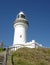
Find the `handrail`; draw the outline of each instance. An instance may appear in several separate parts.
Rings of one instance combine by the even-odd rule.
[[[2,65],[7,65],[7,48],[6,51],[4,53],[4,57]]]
[[[32,48],[34,44],[33,43],[31,44],[24,44],[26,45],[20,44],[15,44],[15,46],[10,46],[9,49],[15,50],[16,49],[23,48],[21,47],[26,47],[31,48],[32,45]],[[35,48],[44,48],[39,45],[37,44],[39,43],[35,43]]]

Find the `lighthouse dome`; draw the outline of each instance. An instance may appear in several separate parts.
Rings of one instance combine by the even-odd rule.
[[[19,23],[17,24],[22,23],[29,25],[29,24],[26,18],[25,19],[25,15],[22,11],[20,12],[19,12],[15,21],[14,20],[14,24],[15,24]]]
[[[17,16],[17,18],[24,18],[25,20],[25,14],[21,11]]]

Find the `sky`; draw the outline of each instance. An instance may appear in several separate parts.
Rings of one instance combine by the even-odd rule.
[[[0,0],[0,42],[3,42],[5,46],[6,47],[11,46],[13,44],[14,34],[14,29],[13,24],[16,18],[17,14],[21,11],[23,11],[25,14],[27,21],[28,19],[29,26],[27,30],[27,41],[29,41],[34,40],[40,44],[44,45],[46,47],[50,47],[50,0]]]

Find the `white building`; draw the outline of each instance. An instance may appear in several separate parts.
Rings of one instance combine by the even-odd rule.
[[[13,46],[11,47],[15,47],[19,48],[24,47],[35,48],[42,47],[42,45],[37,43],[35,40],[30,41],[32,42],[27,42],[26,39],[26,32],[28,28],[29,24],[26,18],[25,19],[25,14],[22,12],[20,12],[17,16],[16,20],[14,22],[14,31],[15,29],[14,34]]]

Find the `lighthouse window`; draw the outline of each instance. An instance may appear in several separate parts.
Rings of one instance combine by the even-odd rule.
[[[23,35],[20,35],[20,39],[22,36]]]
[[[19,19],[19,14],[18,17]]]
[[[25,18],[26,17],[22,14],[21,13],[21,18]]]

